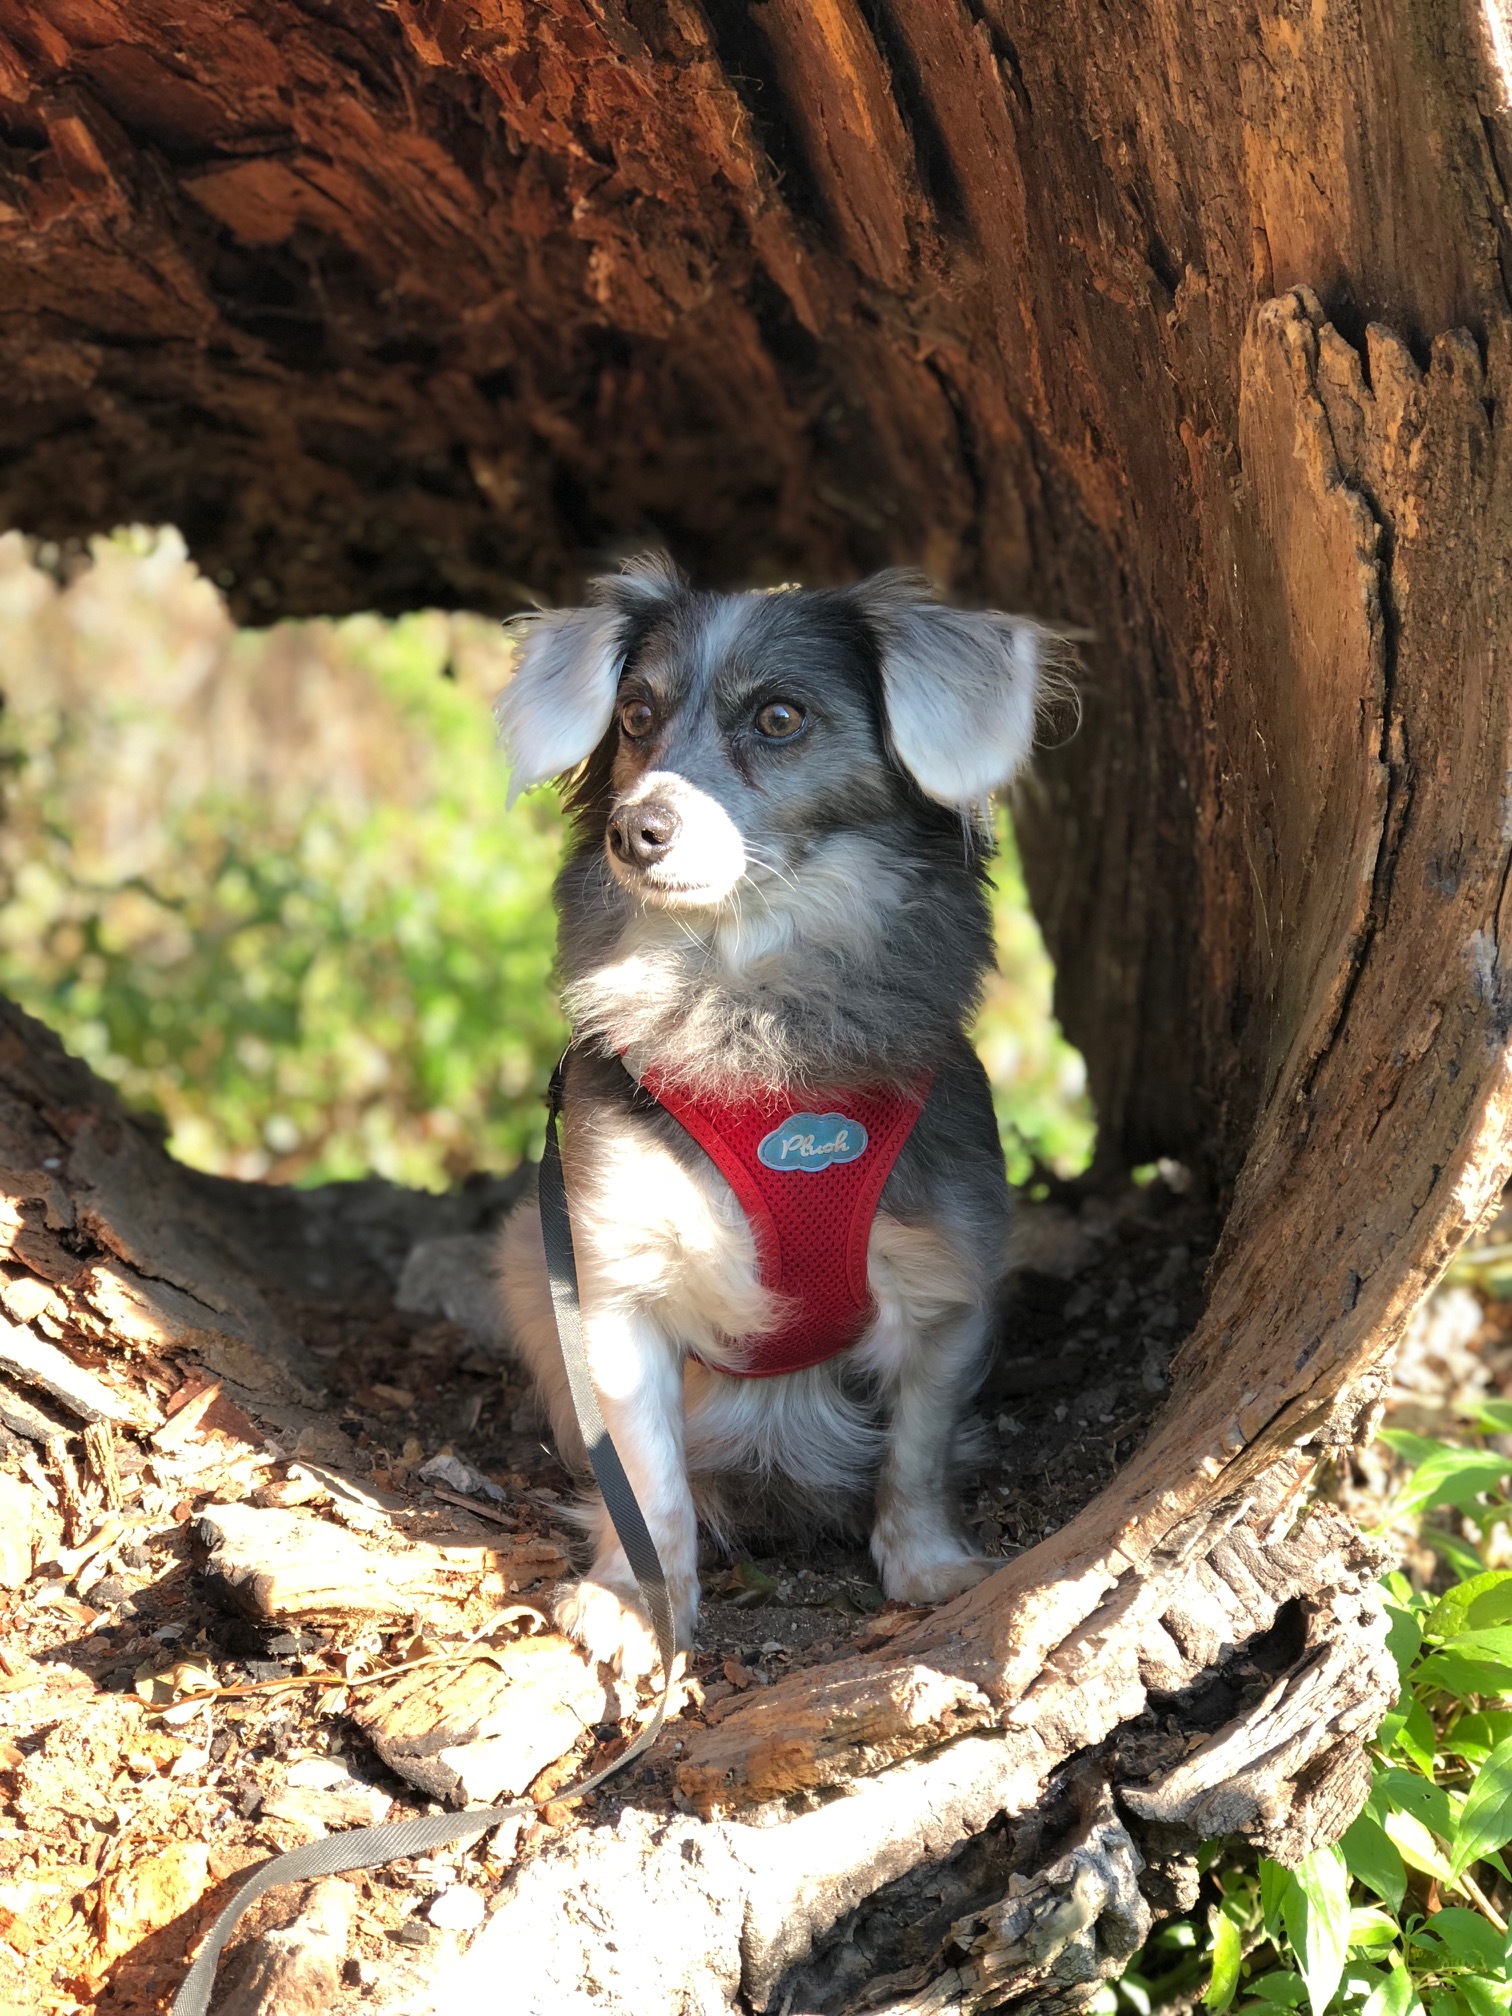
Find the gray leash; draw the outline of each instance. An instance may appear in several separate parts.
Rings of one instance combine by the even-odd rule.
[[[577,1785],[552,1796],[552,1804],[579,1802],[644,1753],[660,1734],[670,1699],[675,1642],[671,1606],[661,1562],[620,1458],[605,1425],[587,1363],[569,1209],[561,1158],[558,1128],[566,1059],[564,1054],[550,1081],[546,1138],[539,1171],[540,1214],[554,1313],[573,1402],[593,1473],[652,1619],[662,1666],[662,1691],[653,1717],[618,1758]],[[272,1858],[243,1885],[217,1919],[174,2000],[172,2016],[207,2016],[218,1959],[241,1916],[269,1889],[288,1883],[375,1867],[475,1836],[507,1820],[536,1811],[528,1800],[345,1831]]]

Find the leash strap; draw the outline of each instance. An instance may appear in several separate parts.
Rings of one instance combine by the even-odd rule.
[[[669,1705],[676,1645],[670,1597],[656,1547],[602,1416],[589,1369],[583,1330],[571,1224],[559,1139],[566,1052],[550,1080],[546,1137],[539,1172],[540,1215],[554,1313],[574,1407],[593,1473],[652,1620],[662,1667],[662,1689],[652,1718],[620,1756],[576,1786],[550,1796],[553,1804],[580,1802],[649,1749],[661,1731]],[[272,1858],[243,1884],[219,1915],[174,2000],[172,2016],[206,2016],[220,1955],[241,1917],[267,1890],[284,1884],[378,1866],[476,1836],[501,1823],[536,1811],[530,1800],[434,1815],[341,1832]]]

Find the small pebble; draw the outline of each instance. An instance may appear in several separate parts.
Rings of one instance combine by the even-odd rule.
[[[89,1586],[88,1599],[93,1605],[114,1607],[122,1603],[128,1595],[127,1585],[118,1576],[106,1576]]]
[[[428,1925],[412,1919],[399,1926],[391,1935],[396,1942],[413,1946],[422,1946],[429,1943],[431,1933]]]
[[[440,1892],[431,1902],[427,1914],[430,1923],[440,1929],[461,1932],[470,1931],[480,1924],[485,1914],[484,1900],[478,1892],[465,1886],[454,1886]]]

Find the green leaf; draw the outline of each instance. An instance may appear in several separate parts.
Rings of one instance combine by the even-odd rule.
[[[1400,1935],[1400,1928],[1394,1916],[1376,1907],[1356,1907],[1351,1910],[1348,1941],[1350,1954],[1361,1953],[1374,1958],[1381,1958],[1394,1947]]]
[[[1422,1646],[1423,1632],[1417,1617],[1400,1606],[1387,1602],[1384,1606],[1388,1623],[1387,1646],[1395,1660],[1404,1688],[1409,1681],[1411,1670]]]
[[[1291,1871],[1262,1855],[1258,1859],[1261,1893],[1262,1926],[1266,1935],[1273,1943],[1279,1940],[1282,1922],[1282,1909],[1285,1898],[1294,1881]]]
[[[1360,2016],[1407,2016],[1418,2004],[1410,1973],[1398,1957],[1383,1981],[1377,1986],[1363,2005]]]
[[[1423,1704],[1414,1695],[1402,1725],[1397,1734],[1396,1747],[1428,1776],[1433,1774],[1436,1761],[1436,1734],[1432,1720]]]
[[[1377,1439],[1405,1459],[1415,1468],[1431,1457],[1452,1446],[1409,1430],[1388,1427],[1380,1429]],[[1395,1579],[1406,1580],[1397,1570]]]
[[[1485,1853],[1502,1848],[1512,1837],[1512,1736],[1495,1746],[1479,1769],[1469,1791],[1451,1843],[1451,1875],[1455,1880]]]
[[[1473,1657],[1500,1661],[1512,1666],[1512,1624],[1474,1627],[1458,1633],[1451,1639],[1445,1640],[1438,1649],[1444,1652],[1458,1652]]]
[[[1350,1873],[1378,1896],[1394,1911],[1399,1910],[1406,1892],[1406,1873],[1400,1854],[1375,1815],[1368,1809],[1360,1814],[1343,1836],[1340,1844]]]
[[[1307,1987],[1301,1976],[1295,1972],[1278,1970],[1252,1980],[1247,1984],[1249,1993],[1259,1996],[1263,2001],[1288,2008],[1296,2008],[1307,1997]]]
[[[1478,1912],[1456,1907],[1449,1907],[1433,1913],[1420,1930],[1419,1936],[1431,1936],[1441,1944],[1456,1964],[1483,1972],[1498,1971],[1502,1965],[1503,1939]]]
[[[1422,1623],[1423,1635],[1451,1640],[1466,1631],[1512,1622],[1512,1571],[1486,1571],[1454,1586],[1435,1602]]]
[[[1501,1434],[1512,1433],[1512,1401],[1478,1399],[1467,1402],[1465,1410],[1471,1419],[1490,1432]]]
[[[1413,1815],[1446,1842],[1451,1839],[1454,1831],[1449,1795],[1446,1790],[1414,1772],[1397,1767],[1389,1767],[1376,1772],[1371,1798],[1372,1807],[1381,1812],[1383,1823],[1388,1824],[1393,1810],[1399,1809]]]
[[[1227,2010],[1233,2001],[1239,1984],[1242,1955],[1242,1944],[1239,1928],[1221,1909],[1211,1916],[1212,1946],[1211,1978],[1203,1997],[1204,2004],[1213,2011]]]
[[[1472,1509],[1480,1497],[1495,1490],[1512,1471],[1512,1459],[1492,1449],[1462,1448],[1441,1445],[1425,1457],[1404,1483],[1390,1509],[1394,1520],[1447,1504],[1463,1510]]]
[[[1484,1564],[1477,1550],[1466,1541],[1440,1527],[1426,1526],[1420,1530],[1420,1536],[1450,1567],[1456,1577],[1463,1580],[1472,1579],[1483,1570]]]
[[[1312,2016],[1323,2016],[1339,1985],[1348,1949],[1350,1928],[1349,1878],[1343,1853],[1336,1845],[1315,1850],[1293,1873],[1294,1880],[1283,1902],[1283,1924],[1306,1985]]]
[[[1468,1653],[1456,1647],[1433,1652],[1419,1663],[1414,1678],[1417,1685],[1436,1688],[1462,1699],[1473,1696],[1498,1698],[1512,1693],[1512,1661],[1479,1653]]]
[[[1512,1735],[1512,1710],[1474,1712],[1460,1716],[1441,1739],[1441,1746],[1446,1753],[1458,1756],[1473,1764],[1480,1764],[1497,1744]]]
[[[1451,1880],[1448,1858],[1424,1823],[1414,1813],[1394,1808],[1385,1813],[1383,1820],[1385,1831],[1407,1865],[1447,1883]]]
[[[1414,1697],[1409,1689],[1402,1693],[1394,1706],[1383,1719],[1376,1732],[1375,1741],[1388,1757],[1395,1750],[1401,1733],[1411,1709]]]
[[[1455,1976],[1454,1987],[1467,2005],[1473,2016],[1507,2016],[1512,2007],[1512,1982],[1467,1973]]]

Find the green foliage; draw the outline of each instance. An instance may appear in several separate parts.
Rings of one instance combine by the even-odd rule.
[[[60,591],[14,535],[0,539],[0,758],[6,798],[0,869],[10,897],[0,917],[0,988],[50,1025],[136,1106],[161,1113],[180,1158],[222,1174],[312,1182],[376,1172],[413,1185],[439,1187],[477,1167],[508,1167],[540,1142],[542,1089],[566,1033],[551,985],[554,927],[549,893],[564,836],[552,795],[537,792],[507,813],[488,702],[509,671],[498,625],[430,612],[388,624],[372,617],[238,634],[174,534],[133,532],[94,542],[92,564]],[[1051,1020],[1050,975],[1005,819],[993,906],[1001,956],[978,1029],[1015,1181],[1044,1165],[1066,1176],[1086,1165],[1092,1133],[1081,1062]]]
[[[1388,1531],[1416,1522],[1442,1562],[1444,1587],[1430,1594],[1397,1571],[1383,1582],[1389,1645],[1402,1677],[1402,1694],[1377,1734],[1370,1798],[1337,1845],[1320,1849],[1293,1871],[1269,1861],[1217,1860],[1205,1880],[1216,1897],[1203,1924],[1184,1920],[1155,1934],[1123,1980],[1100,1991],[1095,2006],[1107,2016],[1127,2005],[1144,2016],[1163,2002],[1188,2001],[1203,1978],[1209,2010],[1303,2009],[1322,2016],[1512,2016],[1512,1942],[1505,1919],[1512,1886],[1503,1856],[1512,1846],[1512,1572],[1489,1564],[1505,1554],[1512,1513],[1512,1457],[1473,1438],[1460,1445],[1389,1430],[1384,1438],[1413,1464],[1390,1508]],[[1512,1429],[1507,1403],[1482,1403],[1473,1410],[1479,1432],[1501,1435]],[[1423,1520],[1426,1513],[1458,1512],[1459,1533]]]
[[[992,869],[994,926],[999,968],[989,980],[974,1038],[990,1079],[1011,1182],[1022,1184],[1030,1179],[1037,1163],[1064,1177],[1080,1172],[1090,1162],[1095,1132],[1081,1055],[1066,1041],[1054,1019],[1052,1005],[1053,970],[1033,916],[1009,817],[1000,811],[997,823],[999,850]]]

